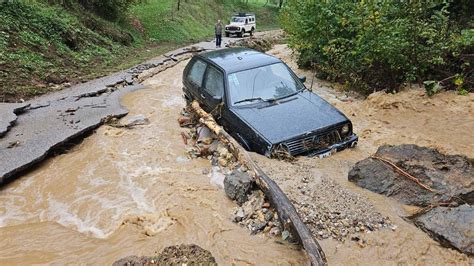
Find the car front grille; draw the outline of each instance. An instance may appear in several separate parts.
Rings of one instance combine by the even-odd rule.
[[[289,153],[293,156],[306,152],[316,150],[323,150],[328,148],[333,145],[342,141],[341,135],[337,129],[333,129],[322,133],[317,133],[309,135],[288,141],[283,144],[288,148]]]
[[[239,27],[227,27],[227,30],[236,31],[240,30],[239,29]]]

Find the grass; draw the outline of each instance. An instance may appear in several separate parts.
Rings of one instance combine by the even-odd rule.
[[[216,4],[217,0],[213,0],[187,1],[181,0],[180,11],[177,10],[177,1],[173,0],[150,0],[145,3],[133,7],[130,12],[132,16],[139,18],[145,28],[150,39],[158,42],[163,41],[172,41],[177,43],[201,40],[202,38],[213,36],[213,28],[218,18],[225,23],[229,21],[231,14],[242,11],[255,13],[257,18],[257,26],[258,30],[266,30],[278,28],[278,7],[270,5],[264,7],[265,1],[259,0],[249,0],[247,4],[234,1],[220,1],[224,4]]]
[[[177,10],[176,0],[150,0],[137,4],[130,9],[127,15],[117,22],[107,21],[85,10],[78,4],[74,8],[66,9],[59,5],[51,5],[45,0],[36,1],[18,1],[0,2],[0,66],[0,102],[27,99],[54,90],[54,85],[68,82],[75,83],[88,80],[127,68],[188,43],[203,40],[213,35],[213,25],[218,18],[227,21],[232,13],[240,11],[256,12],[258,31],[278,28],[277,6],[264,6],[265,0],[249,0],[247,4],[230,0],[181,0],[180,11]]]

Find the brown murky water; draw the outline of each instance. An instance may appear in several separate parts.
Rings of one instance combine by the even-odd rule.
[[[305,264],[307,260],[302,252],[263,236],[251,236],[249,232],[230,221],[231,211],[235,204],[226,198],[224,192],[211,185],[209,176],[202,174],[203,168],[210,168],[210,162],[200,159],[188,160],[177,122],[183,103],[181,96],[181,73],[186,63],[182,63],[159,74],[145,83],[148,88],[128,95],[123,99],[123,104],[131,111],[129,115],[143,114],[150,119],[152,124],[129,130],[103,126],[70,152],[48,160],[35,170],[0,191],[0,265],[15,264],[52,263],[110,264],[117,259],[130,255],[151,255],[167,246],[182,243],[194,243],[210,251],[219,263],[224,265],[235,264]]]
[[[235,206],[222,192],[210,184],[208,176],[201,173],[204,168],[210,168],[210,162],[201,159],[187,160],[176,119],[183,104],[181,97],[181,75],[185,62],[159,74],[145,83],[149,88],[127,95],[122,102],[131,110],[130,116],[142,113],[150,119],[151,124],[130,130],[119,129],[103,126],[70,152],[46,161],[38,168],[0,191],[0,264],[69,263],[106,264],[128,255],[152,255],[166,246],[183,243],[195,243],[212,252],[219,264],[286,264],[298,265],[308,263],[303,253],[263,236],[251,236],[248,231],[230,222],[231,208]],[[319,82],[314,85],[315,91],[350,117],[360,138],[359,146],[324,159],[299,158],[297,164],[289,164],[256,156],[264,168],[277,169],[270,174],[291,197],[297,197],[299,184],[298,171],[308,169],[316,176],[326,176],[335,180],[342,188],[362,195],[380,212],[399,227],[394,231],[388,229],[361,236],[368,241],[364,249],[351,241],[324,240],[320,242],[330,263],[336,265],[385,265],[412,264],[419,265],[474,264],[472,259],[456,251],[444,248],[414,226],[399,217],[407,214],[407,209],[387,198],[359,188],[347,181],[347,173],[354,163],[375,152],[378,146],[385,144],[413,143],[437,148],[448,154],[463,154],[474,158],[474,148],[470,132],[474,131],[474,95],[460,96],[450,92],[442,93],[430,98],[424,96],[422,90],[410,90],[394,95],[375,94],[366,100],[346,97],[342,91],[330,88],[328,83]],[[286,46],[280,44],[271,52],[284,59],[295,69],[295,65]],[[309,77],[310,73],[298,72]]]
[[[359,144],[356,148],[343,151],[324,159],[300,157],[293,163],[271,160],[259,155],[253,155],[259,163],[293,200],[303,196],[298,188],[302,186],[308,186],[317,192],[319,177],[324,176],[333,179],[341,188],[361,195],[379,212],[390,219],[397,227],[394,231],[387,229],[375,232],[364,233],[360,236],[367,241],[367,245],[362,248],[352,241],[348,240],[343,243],[331,239],[320,241],[330,264],[339,265],[448,265],[474,265],[474,259],[451,249],[442,247],[427,235],[412,224],[401,218],[410,214],[413,208],[403,206],[388,198],[358,187],[347,180],[348,172],[356,162],[374,154],[378,147],[385,144],[394,145],[410,143],[435,148],[447,154],[463,154],[474,159],[474,144],[472,140],[474,129],[474,93],[464,96],[458,95],[454,92],[443,92],[431,97],[425,96],[423,89],[410,89],[394,95],[382,93],[373,94],[365,100],[354,97],[347,97],[344,91],[337,88],[331,88],[332,84],[318,81],[313,84],[313,90],[346,114],[352,121],[359,138]],[[278,45],[269,52],[286,61],[293,69],[297,69],[295,61],[286,45]],[[309,184],[301,183],[301,176],[309,172],[311,176]],[[298,69],[297,74],[310,77],[311,73]],[[307,87],[312,83],[308,77]],[[339,201],[328,197],[328,201]]]

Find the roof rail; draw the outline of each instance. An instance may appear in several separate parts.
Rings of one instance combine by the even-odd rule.
[[[255,16],[255,14],[253,13],[239,12],[240,13],[236,13],[232,16],[242,17],[251,16]]]

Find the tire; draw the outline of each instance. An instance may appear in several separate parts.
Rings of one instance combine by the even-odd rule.
[[[254,34],[255,29],[253,27],[250,32],[250,36],[253,36]]]
[[[230,35],[230,33],[226,32],[225,35],[225,37],[229,37]]]
[[[240,37],[244,37],[245,33],[245,29],[242,29],[241,34],[240,32]]]

